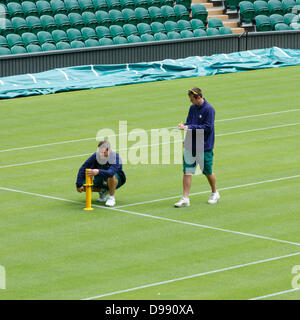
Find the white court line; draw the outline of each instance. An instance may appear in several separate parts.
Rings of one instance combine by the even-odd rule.
[[[287,290],[274,293],[265,295],[263,296],[258,297],[249,299],[250,300],[258,300],[271,297],[287,293],[300,290],[300,288],[293,288],[295,289],[291,289]]]
[[[89,155],[91,155],[91,153],[87,154],[81,154],[69,156],[54,158],[50,159],[40,160],[28,162],[13,164],[0,166],[0,169],[3,168],[15,167],[20,166],[34,164],[52,161],[68,159]],[[214,135],[217,137],[226,136],[230,135],[247,133],[266,130],[279,128],[293,126],[300,125],[300,122],[296,122],[298,123],[293,123],[282,125],[268,127],[252,129],[234,132],[232,132]],[[169,143],[158,143],[160,144],[155,144],[145,145],[134,147],[130,147],[131,150],[132,149],[136,148],[138,149],[143,147],[147,147],[159,145],[168,144]],[[122,150],[128,150],[130,148],[125,148],[123,149],[119,149],[119,151]],[[183,140],[181,141],[171,141],[171,143],[178,142],[182,142]]]
[[[96,137],[90,137],[88,138],[77,139],[62,141],[49,143],[37,145],[28,146],[8,149],[0,150],[0,152],[5,152],[21,150],[36,148],[55,145],[71,143],[75,142],[79,142],[91,140],[96,140]],[[220,122],[231,121],[250,118],[265,116],[273,115],[278,114],[294,112],[300,111],[300,108],[296,109],[292,109],[280,111],[275,112],[258,114],[245,116],[236,117],[224,119],[215,120],[215,122]],[[148,129],[144,131],[148,132],[152,130],[157,130],[166,129],[177,128],[175,127],[166,127],[164,128]],[[123,135],[124,134],[114,134],[116,135],[111,135],[107,137],[115,137]]]
[[[65,77],[68,82],[69,80],[69,79],[66,73],[66,72],[63,71],[63,70],[56,68],[56,70],[62,73]]]
[[[206,225],[179,220],[158,216],[125,210],[121,209],[117,207],[113,208],[109,208],[104,206],[93,204],[93,207],[114,211],[126,213],[133,215],[145,217],[153,219],[165,221],[170,222],[202,228],[207,229],[229,233],[255,238],[266,240],[274,241],[276,242],[300,246],[300,243],[264,236],[248,233],[227,229],[210,226]],[[34,193],[24,191],[20,190],[3,187],[0,187],[0,190],[21,193],[39,197],[47,198],[62,201],[69,202],[83,205],[82,202],[65,199],[61,198]],[[298,176],[286,177],[277,179],[273,179],[273,181],[277,181],[289,179],[297,177],[300,177],[300,175]],[[267,182],[271,182],[271,180],[267,180]],[[264,183],[264,181],[256,183]],[[248,184],[244,186],[249,186],[249,184]],[[177,208],[173,210],[178,210]]]
[[[91,300],[114,295],[119,294],[125,293],[138,290],[167,284],[172,283],[179,281],[186,280],[194,278],[222,272],[241,268],[245,267],[259,264],[264,263],[295,256],[300,255],[300,252],[290,254],[261,260],[260,260],[248,263],[242,264],[237,265],[223,268],[209,271],[195,274],[187,276],[177,278],[149,284],[131,288],[112,292],[99,295],[87,298],[81,299],[84,300]]]
[[[37,83],[36,78],[31,74],[27,74],[30,78],[31,76],[31,80],[32,79],[34,83]]]

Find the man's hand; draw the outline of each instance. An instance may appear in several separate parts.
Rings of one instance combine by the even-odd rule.
[[[85,191],[85,187],[83,186],[79,187],[77,187],[77,191],[80,193],[84,191]]]
[[[181,123],[178,124],[178,129],[183,130],[188,130],[188,126]]]
[[[99,174],[99,170],[97,169],[89,169],[87,172],[88,176],[91,177],[95,176]]]

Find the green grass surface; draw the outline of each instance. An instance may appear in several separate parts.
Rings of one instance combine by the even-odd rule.
[[[292,267],[300,264],[300,255],[244,266],[249,263],[300,252],[300,239],[299,226],[300,218],[299,199],[300,177],[254,184],[258,182],[300,175],[300,111],[277,113],[282,111],[300,109],[300,67],[283,68],[150,83],[1,101],[1,127],[0,144],[2,150],[69,140],[91,138],[87,140],[0,153],[1,187],[81,202],[77,203],[0,189],[0,265],[5,266],[7,275],[7,290],[0,290],[0,299],[81,299],[207,272],[197,277],[107,296],[103,299],[249,299],[291,289]],[[117,210],[96,207],[93,212],[84,212],[84,195],[76,192],[75,181],[78,169],[87,157],[75,155],[91,154],[96,150],[95,135],[100,128],[118,129],[118,120],[128,120],[128,129],[139,128],[148,129],[174,126],[186,117],[189,106],[187,89],[196,86],[201,87],[207,100],[215,107],[217,120],[267,113],[273,113],[263,116],[216,122],[216,137],[214,166],[219,188],[236,187],[220,191],[221,199],[216,206],[208,206],[209,189],[206,179],[201,176],[194,176],[191,193],[206,192],[191,196],[191,207],[176,210],[172,205],[181,195],[182,165],[124,165],[128,181],[117,193],[117,206],[163,198],[179,196],[171,199],[125,207]],[[232,232],[210,229],[202,226],[214,227],[293,242],[287,243]],[[275,299],[300,299],[300,290],[273,297]],[[77,157],[28,164],[23,163],[71,156]],[[263,128],[267,129],[241,133],[236,132]],[[97,205],[97,194],[93,194],[93,203]],[[168,218],[174,221],[161,220],[156,217]]]

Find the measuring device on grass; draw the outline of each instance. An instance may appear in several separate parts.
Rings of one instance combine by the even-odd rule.
[[[86,169],[85,173],[86,179],[86,183],[84,185],[86,193],[86,208],[85,206],[84,210],[94,210],[91,205],[92,197],[93,178],[88,175],[88,171],[92,169]]]

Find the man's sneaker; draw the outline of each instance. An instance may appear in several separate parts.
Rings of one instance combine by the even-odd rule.
[[[190,200],[187,198],[184,198],[180,199],[176,204],[175,202],[174,206],[180,208],[178,207],[183,207],[190,206]]]
[[[209,204],[213,204],[218,203],[216,202],[220,199],[220,195],[218,191],[215,193],[211,193],[210,197],[208,201]]]
[[[106,198],[108,193],[108,190],[103,191],[99,192],[99,196],[98,201],[102,203],[106,202]]]
[[[105,204],[105,205],[109,207],[113,207],[116,203],[116,201],[114,197],[109,196]]]

